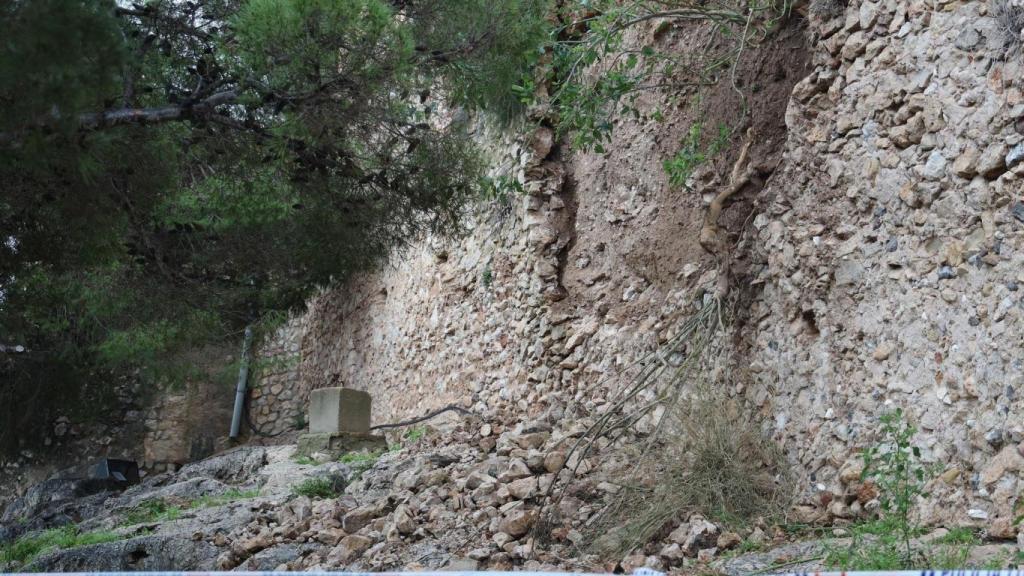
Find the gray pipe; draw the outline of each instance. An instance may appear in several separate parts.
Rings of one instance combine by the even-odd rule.
[[[245,330],[239,375],[236,390],[234,408],[230,432],[230,438],[237,438],[240,431],[241,420],[244,407],[249,365],[250,348],[253,334],[252,327],[248,326]]]

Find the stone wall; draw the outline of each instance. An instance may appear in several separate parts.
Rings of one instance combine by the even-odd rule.
[[[1005,522],[1016,502],[1024,460],[1024,325],[1024,181],[1024,111],[1020,51],[1008,52],[988,2],[816,0],[795,27],[745,55],[737,70],[760,89],[752,99],[756,159],[777,167],[764,189],[740,193],[722,217],[735,243],[731,300],[738,311],[729,391],[756,411],[797,468],[803,492],[843,492],[861,448],[876,441],[878,415],[899,405],[920,429],[915,440],[938,469],[923,515],[929,520]],[[622,119],[607,155],[573,153],[558,145],[543,126],[495,148],[497,164],[513,164],[528,193],[506,208],[496,203],[470,218],[471,234],[457,241],[424,242],[382,270],[320,295],[290,330],[301,352],[297,372],[288,372],[289,410],[303,409],[308,389],[339,383],[374,393],[374,424],[415,416],[449,403],[516,409],[527,416],[547,409],[547,392],[556,388],[597,410],[637,359],[665,341],[715,281],[716,265],[696,242],[705,206],[736,158],[738,145],[696,175],[693,192],[669,187],[661,166],[698,115],[678,106],[659,124]],[[700,114],[735,115],[740,107],[730,86],[708,96],[717,106]],[[673,43],[680,49],[701,42],[701,29],[689,26],[650,41]],[[646,106],[664,105],[666,95],[652,95]],[[830,511],[835,518],[850,514],[837,503]]]
[[[834,18],[820,12],[810,22],[817,37],[813,72],[796,87],[787,114],[789,133],[784,166],[765,192],[771,206],[753,222],[752,245],[758,246],[762,267],[752,281],[764,287],[753,305],[747,331],[752,386],[746,393],[774,422],[773,429],[811,479],[832,486],[842,466],[853,467],[857,449],[873,441],[879,413],[902,406],[921,430],[917,438],[927,461],[939,466],[943,481],[934,484],[925,516],[960,521],[1008,516],[1019,491],[1024,447],[1024,326],[1022,322],[1024,267],[1024,105],[1020,50],[1005,51],[1003,34],[985,2],[883,0],[852,2]]]
[[[204,458],[225,447],[232,415],[234,390],[220,378],[192,379],[161,391],[147,408],[144,415],[144,433],[140,442],[136,441],[129,454],[131,458],[138,460],[143,468],[149,472],[174,469],[183,464]],[[219,360],[230,366],[233,357],[221,354]]]
[[[290,430],[305,428],[306,405],[309,391],[308,380],[299,379],[298,372],[301,339],[303,330],[302,317],[293,317],[256,346],[250,371],[250,388],[247,407],[249,422],[252,428],[242,432],[258,436],[278,436]]]

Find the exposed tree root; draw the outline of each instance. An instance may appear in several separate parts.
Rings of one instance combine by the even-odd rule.
[[[734,164],[727,185],[714,197],[707,210],[699,236],[699,242],[706,251],[716,257],[719,272],[716,293],[717,298],[723,298],[729,293],[729,245],[719,225],[719,220],[726,201],[749,184],[760,187],[764,184],[764,176],[772,171],[771,168],[752,164],[749,160],[749,152],[754,141],[753,128],[748,128],[745,135],[745,142],[742,147],[738,158]]]

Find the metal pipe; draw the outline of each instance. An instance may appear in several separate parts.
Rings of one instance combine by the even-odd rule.
[[[249,361],[250,349],[253,333],[251,326],[247,326],[245,330],[239,375],[236,390],[234,408],[231,424],[230,433],[230,438],[237,438],[239,434],[243,409],[244,409],[246,389],[249,367]]]

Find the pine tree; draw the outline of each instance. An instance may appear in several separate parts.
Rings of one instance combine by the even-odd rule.
[[[28,431],[28,421],[45,421],[44,407],[79,397],[85,387],[137,368],[149,379],[167,375],[183,350],[216,343],[269,314],[299,307],[314,290],[372,266],[425,233],[457,231],[462,206],[477,193],[484,171],[483,160],[459,125],[446,121],[446,110],[462,106],[508,117],[516,105],[507,90],[529,65],[546,35],[543,0],[157,0],[128,3],[105,0],[6,0],[0,8],[0,330],[1,344],[25,345],[23,355],[0,354],[1,449],[19,446],[13,430]]]

